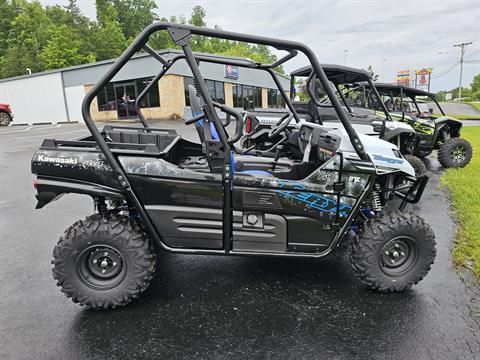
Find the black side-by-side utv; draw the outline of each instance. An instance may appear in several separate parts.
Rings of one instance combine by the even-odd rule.
[[[416,131],[419,140],[415,149],[414,154],[419,157],[426,157],[435,150],[438,150],[438,159],[441,165],[445,168],[457,168],[466,166],[470,161],[473,154],[473,150],[471,144],[466,140],[460,137],[462,123],[457,119],[447,116],[433,93],[406,86],[393,84],[375,83],[376,90],[382,95],[384,103],[390,111],[394,120],[408,124]],[[438,117],[431,114],[426,103],[418,100],[429,101],[435,104],[442,115]],[[380,105],[377,103],[367,101],[363,104],[373,110]],[[371,88],[369,84],[365,84],[365,92],[367,99]],[[423,104],[427,109],[422,109]]]
[[[125,305],[146,289],[155,272],[156,261],[161,261],[161,250],[186,254],[237,255],[319,258],[330,254],[350,233],[354,237],[351,253],[351,262],[359,279],[369,287],[384,292],[401,291],[420,281],[429,271],[436,255],[434,233],[421,217],[402,211],[408,203],[418,203],[428,180],[426,176],[414,178],[412,169],[393,144],[356,133],[349,123],[314,53],[306,45],[290,41],[162,22],[147,27],[86,96],[82,105],[83,118],[92,135],[75,141],[46,139],[32,158],[32,171],[36,176],[38,209],[66,193],[86,194],[93,198],[95,213],[69,227],[53,251],[53,275],[63,292],[74,301],[91,308],[106,309]],[[189,44],[192,34],[272,46],[288,53],[273,64],[261,64],[238,60],[228,61],[233,65],[268,71],[278,81],[273,69],[300,53],[306,55],[344,125],[344,130],[333,130],[313,123],[300,123],[290,136],[296,135],[304,156],[300,159],[245,152],[235,146],[243,132],[243,114],[231,107],[212,101],[198,65],[202,61],[222,63],[219,59],[194,55]],[[95,97],[138,50],[150,52],[162,65],[152,84],[158,81],[176,61],[186,61],[195,79],[196,94],[202,109],[184,122],[197,126],[199,143],[185,140],[173,130],[150,128],[141,115],[143,127],[106,125],[100,132],[91,119],[90,106]],[[147,45],[150,35],[161,30],[168,32],[175,43],[181,47],[182,53],[166,60]],[[282,133],[292,118],[298,119],[294,110],[271,128],[271,137]],[[387,213],[383,210],[392,193],[400,199],[399,210]],[[389,178],[402,175],[411,181],[402,188],[391,187]],[[235,132],[231,135],[217,113],[217,109],[231,117]]]

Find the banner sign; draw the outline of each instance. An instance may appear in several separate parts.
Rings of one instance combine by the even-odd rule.
[[[410,82],[410,70],[400,70],[399,72],[398,70],[396,77],[396,81],[397,85],[402,85],[409,86]]]
[[[430,85],[431,74],[433,70],[432,68],[422,68],[424,69],[416,70],[415,73],[415,84],[417,88],[429,89]]]
[[[239,70],[238,66],[229,65],[225,65],[225,78],[236,79],[238,79],[239,75]]]

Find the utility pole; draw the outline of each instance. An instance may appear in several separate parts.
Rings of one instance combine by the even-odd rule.
[[[455,44],[454,47],[461,47],[460,69],[459,89],[458,97],[459,99],[461,98],[462,86],[463,65],[463,62],[465,51],[464,47],[473,43],[471,42],[467,42],[469,43],[465,43]]]
[[[346,48],[344,51],[344,67],[346,64],[346,58],[348,50]]]

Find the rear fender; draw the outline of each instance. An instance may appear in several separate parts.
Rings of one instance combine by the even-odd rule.
[[[46,177],[39,176],[36,181],[37,192],[36,197],[38,201],[36,209],[42,208],[49,203],[59,198],[66,193],[72,193],[83,194],[92,196],[100,196],[113,199],[121,199],[125,196],[117,189],[102,185],[75,180],[58,178]]]
[[[455,138],[460,136],[460,131],[462,126],[461,122],[455,119],[447,117],[440,117],[442,118],[437,118],[435,121],[435,137],[434,141],[435,145],[439,140],[444,140],[441,138],[438,137],[441,136],[443,130],[447,127],[451,138]]]

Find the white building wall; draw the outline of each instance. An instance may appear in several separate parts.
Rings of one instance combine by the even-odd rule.
[[[77,121],[83,123],[84,121],[82,116],[81,109],[82,102],[85,96],[85,90],[83,85],[79,86],[66,87],[65,90],[66,99],[69,113],[70,121]]]
[[[34,76],[17,79],[13,79],[9,81],[0,82],[0,100],[11,105],[14,116],[13,124],[18,123],[27,123],[29,124],[47,122],[56,123],[60,121],[67,121],[67,117],[65,108],[61,77],[61,72],[50,74],[44,74],[40,76]]]

